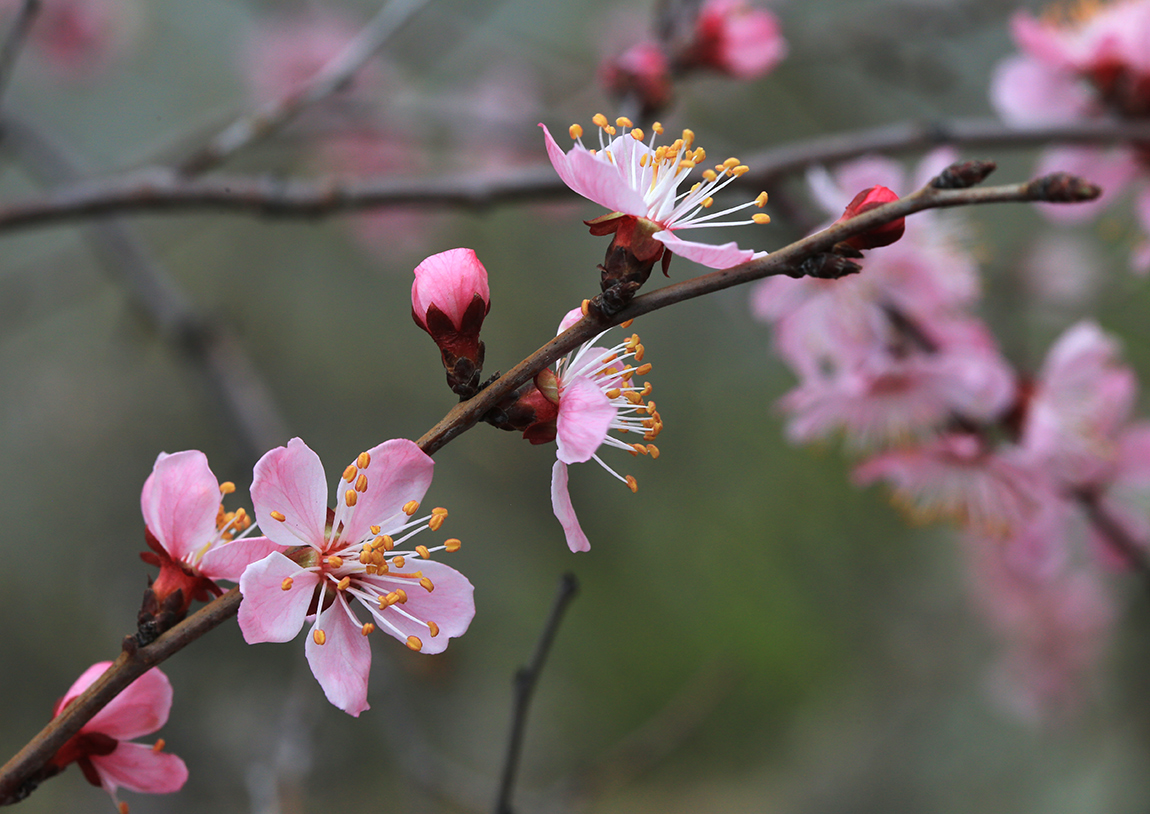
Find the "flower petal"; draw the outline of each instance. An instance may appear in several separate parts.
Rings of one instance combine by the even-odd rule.
[[[265,537],[248,537],[217,545],[204,554],[198,565],[200,572],[211,580],[226,580],[238,582],[246,566],[262,559],[272,552],[284,552],[287,547],[278,544]]]
[[[580,463],[589,460],[606,437],[611,424],[619,410],[591,379],[575,376],[562,383],[557,421],[557,458],[564,463]]]
[[[100,777],[103,787],[112,795],[121,787],[132,791],[146,793],[172,793],[182,788],[188,777],[188,770],[182,759],[170,753],[154,751],[153,747],[145,744],[121,742],[112,753],[104,756],[93,755],[89,758]]]
[[[348,485],[341,480],[338,490],[341,502],[336,517],[343,517],[345,526],[340,539],[346,544],[355,543],[372,537],[369,526],[382,524],[400,513],[404,504],[412,500],[421,501],[432,481],[434,461],[413,442],[406,439],[392,439],[368,450],[371,460],[367,469],[362,471],[367,477],[367,491],[358,494],[355,508],[349,512],[342,499],[343,492]]]
[[[218,481],[210,469],[205,454],[195,449],[171,454],[162,453],[157,457],[152,473],[145,482],[141,496],[141,508],[146,525],[161,545],[174,559],[182,560],[190,553],[216,537],[216,517],[221,498]]]
[[[1028,56],[1014,56],[1000,62],[994,71],[989,91],[992,105],[1005,122],[1015,125],[1040,125],[1066,123],[1082,118],[1090,109],[1092,102],[1091,94],[1072,72],[1057,69]]]
[[[736,242],[714,245],[682,240],[667,229],[654,233],[653,238],[661,242],[676,255],[712,269],[726,269],[757,258],[766,256],[766,252],[756,252],[739,248]]]
[[[154,732],[166,723],[172,702],[173,690],[170,682],[164,673],[154,667],[139,677],[106,705],[82,727],[81,732],[99,732],[120,740],[127,740]]]
[[[301,566],[277,551],[244,569],[239,583],[243,599],[239,608],[238,621],[246,642],[250,644],[262,642],[285,642],[294,638],[303,624],[320,577],[314,572],[301,571]],[[292,578],[292,588],[283,591],[284,578]]]
[[[412,634],[422,641],[421,654],[436,654],[446,649],[449,639],[461,636],[466,632],[475,613],[472,584],[464,575],[449,566],[435,561],[412,558],[407,560],[402,569],[392,569],[391,574],[419,571],[432,582],[433,589],[430,593],[413,580],[404,580],[383,576],[367,580],[384,590],[403,588],[408,598],[406,603],[391,606],[381,614],[396,630],[380,624],[378,628],[404,643]],[[435,622],[439,629],[438,635],[432,637],[426,625],[427,621]]]
[[[567,464],[557,460],[553,467],[551,486],[551,495],[554,514],[561,524],[565,534],[567,543],[572,552],[588,551],[590,547],[589,541],[583,532],[574,511],[569,494]]]
[[[479,294],[485,302],[491,301],[487,273],[473,249],[457,248],[433,255],[427,258],[414,269],[414,281],[412,289],[413,312],[422,323],[430,307],[434,304],[447,316],[458,330],[475,294]]]
[[[565,184],[578,194],[608,209],[637,217],[646,217],[647,206],[642,196],[628,184],[616,164],[591,154],[588,150],[577,145],[565,154],[554,140],[546,126],[539,123],[545,134],[545,144],[551,163]]]
[[[282,546],[295,546],[303,542],[322,550],[325,542],[325,529],[327,517],[327,489],[323,467],[317,454],[298,438],[292,438],[286,447],[278,447],[265,454],[255,466],[251,491],[254,511],[260,528],[268,538]],[[280,522],[271,517],[273,511],[281,513],[286,519]]]
[[[320,627],[326,636],[324,645],[317,645],[312,634],[307,637],[305,651],[311,669],[329,701],[337,707],[355,717],[368,708],[367,692],[371,655],[367,636],[362,635],[362,628],[349,617],[345,599],[342,594],[320,617]]]
[[[86,669],[57,702],[53,711],[53,717],[58,716],[65,706],[82,693],[93,683],[112,665],[112,661],[101,661]]]

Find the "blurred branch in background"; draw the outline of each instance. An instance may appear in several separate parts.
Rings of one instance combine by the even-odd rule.
[[[0,49],[0,98],[2,98],[10,83],[15,63],[27,39],[28,34],[41,8],[41,0],[23,0],[11,25]]]

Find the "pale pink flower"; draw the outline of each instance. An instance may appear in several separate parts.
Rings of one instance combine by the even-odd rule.
[[[1040,372],[1026,408],[1022,431],[1021,446],[1025,456],[1067,488],[1078,488],[1096,483],[1106,478],[1114,466],[1120,432],[1130,416],[1136,392],[1136,382],[1133,372],[1119,361],[1118,343],[1093,323],[1082,322],[1067,330],[1052,347]]]
[[[622,117],[612,126],[601,113],[593,117],[599,132],[599,149],[587,149],[582,142],[582,127],[573,124],[569,131],[576,144],[565,154],[542,123],[549,159],[565,184],[578,194],[610,210],[611,214],[590,222],[605,230],[595,232],[604,235],[612,218],[634,218],[644,238],[650,238],[670,252],[711,268],[725,269],[767,254],[740,249],[735,242],[713,245],[684,240],[675,233],[692,229],[770,222],[764,212],[742,221],[717,221],[721,217],[754,206],[762,208],[768,199],[764,191],[755,200],[712,213],[713,195],[749,170],[733,158],[702,172],[702,180],[681,195],[677,187],[707,158],[702,148],[694,147],[694,133],[688,130],[671,145],[654,146],[663,129],[657,122],[649,143],[644,143],[644,133]]]
[[[45,64],[59,76],[72,80],[86,80],[107,66],[126,46],[137,31],[136,10],[125,0],[43,0],[29,35],[30,41]],[[21,6],[23,0],[0,0],[0,8],[13,13]]]
[[[1043,503],[1055,498],[1042,474],[1028,468],[1011,454],[993,451],[983,439],[973,434],[955,432],[942,435],[932,441],[916,447],[881,453],[863,462],[855,471],[855,481],[863,485],[882,479],[892,485],[895,503],[917,521],[927,522],[942,518],[953,519],[976,533],[1001,538],[1021,528]]]
[[[776,17],[768,10],[752,5],[744,0],[706,0],[696,20],[692,43],[680,60],[684,67],[703,67],[710,68],[740,79],[755,79],[771,71],[787,54],[787,45]]]
[[[178,791],[187,780],[188,772],[184,762],[177,756],[164,752],[162,738],[153,745],[127,741],[154,732],[167,723],[173,695],[172,687],[167,677],[156,667],[141,675],[83,725],[78,734],[67,741],[50,761],[50,765],[60,771],[72,762],[77,763],[90,783],[105,789],[121,809],[126,809],[118,800],[117,789],[124,788],[135,792],[160,794]],[[92,685],[113,663],[105,661],[93,665],[83,673],[56,704],[53,717],[58,716],[70,702]]]
[[[645,349],[635,334],[612,347],[601,347],[594,345],[604,334],[600,334],[557,362],[554,372],[546,371],[535,379],[540,391],[559,408],[556,425],[557,459],[553,467],[551,488],[553,511],[563,527],[568,545],[573,552],[589,550],[590,544],[577,519],[568,490],[568,465],[594,460],[634,492],[638,484],[633,476],[621,476],[598,456],[597,450],[604,445],[657,458],[660,452],[652,442],[662,430],[662,421],[653,401],[645,401],[652,389],[649,381],[638,386],[633,377],[647,375],[652,365],[643,362]],[[560,323],[559,334],[583,318],[580,309],[573,309]],[[611,430],[642,435],[643,443],[629,443],[609,434]],[[639,364],[633,368],[629,360]]]
[[[243,597],[238,620],[247,643],[289,641],[297,635],[307,618],[312,620],[305,648],[310,666],[330,702],[355,717],[368,708],[367,689],[371,657],[367,636],[378,627],[418,652],[437,653],[446,649],[448,639],[464,634],[474,614],[472,583],[454,569],[428,559],[431,552],[458,549],[456,538],[431,548],[419,544],[403,551],[395,548],[426,529],[438,530],[448,513],[439,507],[422,517],[411,520],[432,480],[433,461],[412,442],[402,439],[388,441],[360,454],[343,472],[337,487],[337,508],[328,510],[324,469],[317,455],[296,437],[286,446],[269,451],[256,465],[252,485],[253,511],[269,539],[291,550],[273,554],[247,568],[239,582]],[[369,615],[370,622],[362,623],[355,611],[355,602]]]

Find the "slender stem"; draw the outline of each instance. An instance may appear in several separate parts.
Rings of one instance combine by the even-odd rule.
[[[1102,505],[1097,494],[1087,491],[1075,493],[1075,497],[1086,512],[1087,517],[1109,547],[1130,567],[1137,571],[1145,587],[1150,590],[1150,562],[1142,546],[1128,535],[1116,519],[1108,513]]]
[[[318,71],[304,86],[237,119],[210,139],[208,143],[177,163],[178,172],[189,175],[199,174],[216,166],[243,148],[274,133],[290,122],[308,107],[321,101],[344,87],[375,52],[420,9],[430,0],[389,0],[342,51]]]
[[[567,607],[577,594],[578,584],[573,573],[565,573],[560,580],[550,613],[541,633],[531,663],[517,670],[514,680],[515,697],[512,710],[512,719],[498,797],[494,809],[495,814],[512,814],[511,800],[519,764],[527,717],[532,697],[551,647]]]
[[[63,184],[56,189],[0,205],[0,229],[39,226],[99,215],[123,213],[167,213],[206,210],[245,212],[257,216],[307,218],[328,216],[356,210],[419,206],[479,208],[511,202],[572,195],[548,164],[508,170],[500,175],[461,173],[427,179],[390,176],[356,179],[289,180],[246,176],[188,178],[173,170],[152,168],[109,177]],[[1103,144],[1150,143],[1150,126],[1144,123],[1094,122],[1042,127],[1015,127],[985,120],[960,120],[936,124],[904,124],[804,141],[762,152],[747,159],[752,171],[738,180],[741,186],[762,189],[781,176],[814,165],[829,164],[870,153],[895,153],[922,150],[945,143],[970,148],[1026,148],[1048,143]]]
[[[2,98],[10,83],[15,64],[35,20],[41,9],[41,0],[23,0],[15,18],[0,49],[0,98]]]

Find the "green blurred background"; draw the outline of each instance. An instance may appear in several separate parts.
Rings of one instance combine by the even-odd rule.
[[[660,460],[609,459],[640,482],[635,496],[593,465],[572,469],[572,494],[593,550],[569,553],[547,498],[553,452],[482,425],[440,451],[429,500],[452,511],[446,530],[465,544],[449,561],[476,584],[477,618],[442,657],[419,657],[386,637],[375,639],[370,711],[356,721],[327,704],[305,665],[302,642],[247,647],[231,622],[163,665],[177,689],[171,721],[160,733],[192,770],[186,789],[170,798],[125,794],[134,812],[489,811],[509,726],[512,674],[530,656],[561,572],[574,571],[583,588],[564,622],[532,708],[517,802],[524,811],[673,812],[1136,812],[1150,805],[1147,605],[1128,578],[1113,578],[1128,612],[1084,708],[1060,722],[1023,722],[995,705],[985,681],[996,643],[967,600],[965,567],[948,529],[907,527],[879,490],[852,487],[849,461],[836,450],[789,447],[773,404],[794,381],[771,353],[768,329],[750,320],[746,290],[731,290],[639,321],[665,430]],[[4,234],[0,266],[0,513],[8,529],[0,538],[0,615],[12,622],[0,653],[0,751],[9,756],[45,723],[54,702],[89,663],[113,657],[133,624],[145,582],[139,491],[158,451],[205,450],[217,476],[247,488],[251,464],[197,373],[140,315],[93,250],[88,229],[71,225]],[[219,213],[137,216],[130,223],[158,263],[197,305],[240,338],[287,420],[334,472],[363,448],[392,437],[418,437],[452,406],[433,343],[410,322],[410,269],[426,255],[461,245],[474,248],[491,273],[492,309],[484,329],[489,370],[506,369],[550,337],[562,314],[595,291],[604,244],[579,223],[598,211],[568,195],[561,202],[431,214],[372,227],[407,232],[374,250],[353,239],[353,217],[276,221]],[[480,168],[491,155],[545,160],[536,120],[558,129],[611,108],[592,80],[599,59],[645,29],[650,3],[435,0],[386,46],[387,74],[372,96],[319,113],[233,160],[225,170],[307,175],[326,169],[314,144],[350,119],[416,142],[430,171]],[[815,0],[776,4],[792,54],[770,77],[746,84],[710,77],[684,82],[668,124],[692,127],[713,157],[894,121],[990,114],[985,88],[993,63],[1013,50],[1005,24],[1013,7],[997,0]],[[245,43],[269,16],[307,4],[200,0],[193,3],[138,3],[135,37],[110,67],[82,82],[62,80],[25,53],[6,101],[9,111],[37,122],[99,174],[165,159],[251,105],[243,74]],[[987,315],[1014,360],[1033,367],[1060,329],[1089,312],[1122,337],[1138,371],[1150,369],[1146,287],[1124,269],[1131,219],[1125,208],[1076,231],[1104,269],[1099,290],[1063,307],[1034,306],[1019,272],[1034,238],[1052,228],[1022,207],[967,212],[969,242],[984,261]],[[24,812],[107,811],[110,803],[73,768],[20,805]],[[0,200],[40,187],[17,149],[0,166]],[[511,74],[536,90],[484,108],[483,81]],[[767,250],[799,235],[777,212],[775,224],[738,235]],[[1024,179],[1035,154],[1001,152],[1000,181]],[[349,0],[338,6],[351,20],[367,21],[377,5]],[[679,259],[673,279],[700,273]],[[787,182],[801,204],[802,178]]]

